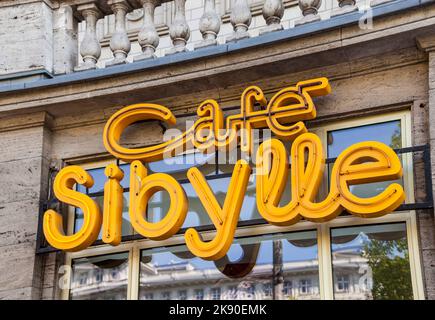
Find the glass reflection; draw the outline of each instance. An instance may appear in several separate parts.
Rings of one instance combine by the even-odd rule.
[[[413,295],[405,223],[396,224],[350,227],[332,229],[331,233],[334,287],[334,293],[335,299],[382,300],[398,300],[413,299]]]
[[[402,148],[401,124],[400,120],[399,120],[362,126],[343,129],[333,131],[329,131],[327,136],[328,150],[328,158],[336,158],[348,147],[359,142],[368,141],[377,141],[385,144],[394,149],[398,149]],[[376,196],[386,189],[390,184],[395,182],[403,185],[402,179],[399,180],[355,185],[351,185],[349,188],[352,194],[362,198],[367,198]],[[333,164],[328,164],[329,176],[330,178],[332,172]]]
[[[122,225],[122,236],[130,235],[134,235],[134,230],[130,222],[129,209],[129,192],[124,192],[123,197],[123,202]],[[76,208],[75,213],[74,232],[77,232],[82,227],[83,223],[83,213],[80,208]],[[98,204],[100,208],[102,215],[102,209],[104,206],[104,196],[98,196],[96,197],[92,197]],[[98,238],[99,241],[102,237],[102,231],[101,229]]]
[[[76,185],[77,191],[88,195],[98,203],[101,213],[103,213],[104,203],[104,185],[108,178],[104,174],[105,168],[97,168],[88,170],[86,171],[90,173],[94,180],[94,184],[91,188],[87,189],[81,185]],[[134,230],[130,223],[130,219],[128,211],[129,209],[129,192],[124,192],[123,197],[122,230],[122,235],[125,236],[134,234]],[[83,226],[83,211],[79,208],[75,208],[74,228],[74,232],[77,232]],[[129,187],[130,168],[129,164],[122,164],[120,167],[124,173],[124,177],[121,181],[121,185],[124,189]],[[99,241],[102,237],[102,232],[101,229],[98,237]]]
[[[128,253],[115,254],[76,259],[72,263],[72,269],[70,299],[75,300],[125,300],[127,297],[128,273]]]
[[[192,227],[196,226],[213,225],[194,189],[190,183],[181,184],[187,195],[189,205],[187,216],[182,228]],[[244,221],[256,219],[260,219],[261,217],[257,210],[256,201],[255,175],[252,174],[249,181],[246,194],[244,198],[239,220]],[[160,221],[168,211],[169,207],[169,195],[165,192],[156,192],[150,199],[148,206],[148,220],[152,222]],[[223,206],[225,200],[231,177],[227,177],[223,178],[214,178],[207,181],[214,193],[220,205]],[[286,194],[291,193],[286,190]]]
[[[320,299],[317,241],[315,231],[308,231],[279,235],[272,235],[239,239],[234,242],[225,258],[217,261],[206,261],[194,256],[183,246],[145,250],[141,252],[139,299],[164,299],[180,299],[180,292],[183,291],[182,298],[198,300],[207,299],[220,299],[224,300],[233,299]]]

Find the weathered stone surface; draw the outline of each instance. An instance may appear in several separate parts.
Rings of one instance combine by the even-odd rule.
[[[1,153],[0,158],[0,162],[16,161],[31,158],[37,157],[41,157],[41,151],[43,148],[43,137],[42,139],[43,127],[35,127],[37,128],[32,128],[14,131],[0,132],[0,147]]]
[[[2,178],[0,181],[0,190],[5,190],[0,195],[0,204],[21,201],[29,199],[39,200],[40,188],[42,179],[41,172],[42,159],[39,157],[32,158],[14,161],[2,162],[0,164],[0,175]]]
[[[63,159],[74,158],[82,156],[88,156],[92,154],[103,154],[107,152],[103,144],[103,135],[104,123],[98,123],[100,124],[90,125],[85,128],[81,127],[70,128],[62,130],[57,130],[53,138],[52,153],[52,158],[57,159]],[[162,128],[156,123],[135,124],[126,129],[125,133],[121,139],[121,144],[129,148],[152,144],[161,141],[162,137]]]
[[[40,281],[40,274],[35,271],[35,249],[34,245],[24,244],[20,244],[16,245],[9,245],[0,247],[0,255],[2,258],[2,262],[0,265],[0,287],[2,291],[18,289],[23,287],[23,285],[31,286],[39,281]]]
[[[426,288],[427,294],[427,299],[433,300],[435,297],[434,292],[435,294],[435,250],[427,249],[429,250],[422,250],[421,255],[422,255],[422,259],[424,262],[424,280]]]
[[[32,296],[32,292],[33,288],[31,287],[24,287],[26,288],[22,288],[7,290],[0,290],[0,300],[23,300],[28,299]]]
[[[32,3],[15,6],[5,7],[0,10],[0,43],[8,45],[2,45],[2,59],[0,59],[0,74],[2,74],[39,69],[45,69],[51,72],[53,63],[53,42],[52,35],[53,31],[52,22],[52,10],[42,1],[36,1]]]
[[[31,199],[29,200],[25,200],[0,204],[0,247],[26,243],[30,245],[34,244],[36,238],[39,207],[39,201],[36,199]]]

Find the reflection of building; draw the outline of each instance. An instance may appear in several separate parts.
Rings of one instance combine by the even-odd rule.
[[[256,265],[248,276],[241,279],[232,279],[222,274],[217,268],[203,269],[197,268],[188,260],[179,260],[163,265],[141,262],[140,289],[139,298],[149,300],[163,300],[167,299],[180,300],[190,299],[197,300],[223,300],[246,299],[265,300],[273,298],[273,290],[275,290],[275,299],[303,300],[308,299],[319,299],[319,274],[317,260],[285,262],[282,267],[284,280],[280,283],[274,283],[272,273],[272,264]],[[103,299],[124,299],[126,291],[128,270],[124,264],[113,268],[105,269],[89,263],[76,268],[72,285],[72,294],[73,298],[87,299],[91,297],[99,297]],[[365,299],[370,298],[370,291],[367,285],[368,277],[366,259],[362,258],[354,252],[334,252],[334,260],[335,276],[334,281],[336,299]]]
[[[90,299],[119,300],[123,300],[126,298],[127,282],[127,268],[123,265],[119,267],[111,268],[107,269],[99,267],[93,264],[84,264],[75,270],[71,285],[71,297],[75,299]]]

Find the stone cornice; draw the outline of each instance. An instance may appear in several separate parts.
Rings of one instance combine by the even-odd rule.
[[[0,133],[3,132],[16,130],[20,130],[28,128],[37,127],[46,127],[51,129],[53,125],[53,118],[48,112],[40,111],[42,112],[37,112],[9,117],[0,118]]]
[[[416,38],[416,42],[419,49],[425,52],[430,52],[435,51],[435,32],[433,33],[421,36]]]

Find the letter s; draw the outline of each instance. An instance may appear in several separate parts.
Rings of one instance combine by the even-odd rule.
[[[74,234],[70,235],[65,235],[63,225],[63,219],[61,215],[55,211],[50,209],[45,212],[43,220],[43,229],[45,237],[49,244],[54,247],[61,250],[73,252],[85,249],[94,242],[97,238],[101,227],[102,219],[98,205],[95,201],[88,196],[72,189],[76,182],[89,188],[94,184],[92,176],[79,166],[69,166],[61,170],[56,176],[53,187],[56,198],[60,201],[73,206],[78,207],[82,210],[84,215],[82,228]]]

